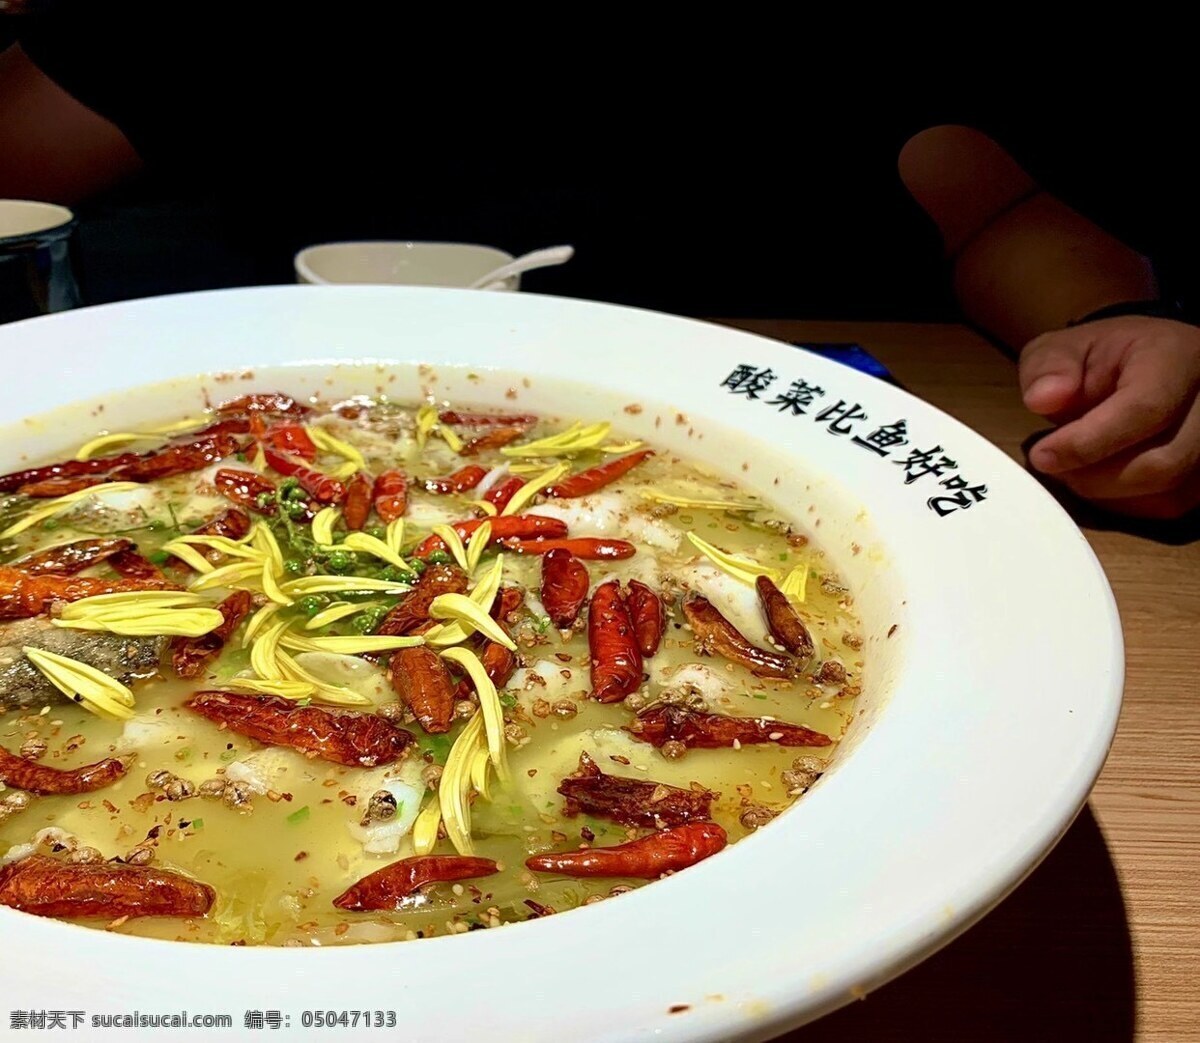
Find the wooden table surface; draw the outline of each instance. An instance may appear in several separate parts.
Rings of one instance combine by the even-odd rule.
[[[1015,893],[976,927],[914,970],[865,999],[787,1037],[801,1043],[890,1043],[896,1041],[983,1043],[1054,1041],[1181,1043],[1200,1040],[1200,524],[1158,526],[1103,517],[1079,504],[1069,506],[1105,568],[1121,611],[1127,658],[1125,701],[1113,748],[1087,807],[1055,850]],[[786,341],[859,342],[884,363],[907,389],[964,422],[1023,463],[1022,442],[1046,425],[1024,409],[1017,391],[1015,365],[1008,356],[968,329],[958,326],[738,320],[727,323]]]

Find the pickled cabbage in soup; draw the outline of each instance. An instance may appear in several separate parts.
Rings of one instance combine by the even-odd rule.
[[[139,432],[105,432],[61,461],[0,476],[0,905],[124,933],[223,944],[319,945],[408,939],[502,925],[597,902],[697,863],[767,824],[812,785],[850,721],[863,667],[853,601],[808,535],[734,479],[611,430],[609,424],[362,397],[332,405],[261,392]]]

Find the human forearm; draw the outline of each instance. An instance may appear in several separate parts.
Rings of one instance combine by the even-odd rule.
[[[140,169],[141,161],[121,131],[110,122],[84,106],[45,75],[16,44],[0,54],[0,195],[72,204],[116,184]]]
[[[1057,199],[1045,192],[1005,149],[981,132],[964,126],[938,126],[919,133],[906,144],[899,158],[899,174],[916,200],[937,224],[953,269],[954,286],[967,318],[1016,349],[1043,332],[1060,328],[1105,305],[1155,297],[1158,289],[1150,263],[1142,256]]]
[[[1044,191],[1038,190],[994,217],[954,256],[954,288],[966,316],[1005,343],[1019,348],[1040,333],[1061,328],[1105,306],[1121,302],[1153,299],[1159,291],[1150,261]]]

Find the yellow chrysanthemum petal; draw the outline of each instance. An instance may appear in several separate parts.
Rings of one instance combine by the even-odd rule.
[[[423,448],[429,434],[438,423],[438,408],[430,404],[425,404],[418,409],[415,419],[416,435],[418,446]]]
[[[289,596],[300,597],[305,595],[356,591],[380,591],[397,594],[405,593],[412,587],[405,582],[359,577],[328,575],[316,575],[288,581],[281,585],[281,590]]]
[[[516,645],[508,635],[485,610],[465,595],[451,593],[439,595],[433,599],[429,609],[430,618],[440,620],[452,620],[464,624],[464,628],[472,628],[512,651],[516,651]]]
[[[506,456],[526,458],[530,457],[571,455],[589,449],[598,447],[608,435],[612,424],[605,422],[584,426],[577,422],[566,430],[557,434],[523,444],[502,447],[500,452]]]
[[[337,477],[348,477],[359,470],[365,469],[366,465],[363,455],[356,447],[334,436],[325,428],[318,426],[311,426],[306,428],[307,433],[312,441],[321,451],[340,456],[347,461],[346,472]]]
[[[482,714],[477,712],[468,722],[452,746],[438,786],[438,796],[441,817],[449,840],[459,854],[468,855],[475,853],[471,835],[471,819],[468,798],[471,787],[471,772],[477,751],[484,747],[485,733]]]
[[[280,670],[286,679],[312,685],[314,689],[313,699],[335,705],[356,706],[372,705],[370,699],[351,689],[322,681],[300,666],[296,660],[284,651],[277,651],[276,661]]]
[[[467,560],[466,551],[461,537],[453,527],[445,524],[440,524],[433,527],[433,534],[441,538],[460,567],[467,571]]]
[[[100,716],[125,721],[133,716],[134,697],[129,688],[90,665],[46,650],[26,646],[22,650],[27,659],[57,688],[71,699]]]
[[[687,538],[701,553],[729,575],[752,587],[758,575],[766,575],[776,583],[780,582],[779,570],[720,550],[692,532],[687,532]]]
[[[471,650],[460,647],[453,647],[441,652],[442,657],[458,664],[466,671],[476,690],[484,720],[489,756],[502,780],[507,777],[503,711],[495,685],[489,677],[479,657]]]
[[[396,567],[415,575],[415,571],[412,567],[401,555],[382,540],[363,532],[351,532],[345,536],[342,546],[355,551],[365,553],[379,558]]]
[[[47,500],[1,532],[0,538],[7,538],[16,535],[87,498],[101,493],[110,492],[125,491],[139,487],[138,483],[128,482],[106,482],[59,497]]]
[[[800,603],[805,602],[807,585],[810,570],[807,563],[803,563],[790,570],[779,585],[779,589],[791,600]]]
[[[286,699],[295,700],[310,698],[316,693],[317,689],[315,685],[306,682],[290,680],[270,680],[254,677],[235,677],[223,683],[225,687],[263,694],[278,696]]]
[[[349,655],[357,655],[365,653],[382,653],[423,644],[423,637],[417,636],[357,635],[317,637],[306,637],[292,633],[285,633],[280,640],[282,647],[295,651],[328,652]]]
[[[339,601],[331,604],[317,613],[305,623],[304,630],[316,630],[342,619],[359,613],[367,609],[376,607],[374,602],[352,603]]]
[[[101,613],[70,619],[55,619],[51,621],[53,625],[63,628],[102,631],[124,636],[169,636],[198,637],[208,633],[220,626],[225,619],[218,610],[207,608],[183,608],[158,610],[148,609],[140,615],[107,616]]]
[[[529,504],[538,493],[563,476],[569,471],[569,466],[564,463],[560,463],[547,470],[537,477],[525,483],[512,497],[502,512],[502,516],[511,516],[516,514]]]
[[[311,524],[311,532],[313,540],[318,544],[327,546],[334,544],[333,528],[342,515],[341,509],[333,506],[322,508],[314,517]]]
[[[468,576],[472,576],[478,566],[479,562],[491,539],[492,527],[491,522],[485,522],[470,535],[466,556],[467,560],[467,570]]]
[[[80,447],[76,454],[75,459],[79,461],[86,461],[100,454],[139,442],[157,442],[162,440],[161,435],[150,433],[126,432],[114,432],[96,437]]]
[[[441,822],[441,810],[439,800],[435,791],[418,815],[414,823],[412,831],[412,837],[414,849],[417,855],[427,855],[431,853],[437,842],[438,828]]]

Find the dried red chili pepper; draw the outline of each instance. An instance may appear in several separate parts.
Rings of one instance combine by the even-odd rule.
[[[365,527],[372,505],[372,483],[369,477],[362,472],[358,472],[346,483],[346,497],[343,506],[343,519],[348,530],[359,531]]]
[[[134,542],[124,538],[107,539],[86,539],[51,547],[9,562],[9,566],[32,576],[48,574],[71,575],[134,547]]]
[[[546,487],[544,494],[551,497],[568,498],[587,495],[611,483],[621,477],[643,461],[654,454],[654,450],[644,449],[617,458],[608,462],[567,477]]]
[[[429,734],[440,734],[448,730],[454,714],[455,686],[445,661],[427,645],[399,649],[391,654],[388,669],[388,677],[394,691],[402,703],[410,709],[423,729]]]
[[[250,423],[244,418],[227,418],[187,436],[185,441],[143,454],[127,452],[84,460],[69,460],[13,472],[0,477],[0,494],[21,490],[27,495],[43,497],[63,495],[89,486],[81,484],[72,485],[65,480],[89,476],[105,475],[113,471],[122,471],[121,478],[109,477],[103,481],[127,480],[145,481],[179,471],[158,472],[159,465],[153,464],[165,453],[177,453],[199,444],[215,447],[218,439],[225,445],[229,436],[248,433]],[[147,477],[141,477],[142,468],[152,473]],[[21,487],[33,487],[32,493]],[[61,483],[44,485],[62,479]],[[134,470],[125,472],[126,467]],[[196,468],[182,467],[187,470]]]
[[[475,642],[475,649],[485,673],[497,689],[503,689],[511,678],[517,667],[517,658],[515,653],[497,642],[478,636]],[[469,676],[464,676],[458,681],[454,697],[458,700],[469,698],[477,689]],[[501,628],[511,637],[508,627],[501,622]]]
[[[224,620],[215,630],[195,638],[175,637],[170,644],[171,663],[175,673],[182,678],[192,678],[201,673],[208,661],[222,650],[237,628],[253,607],[253,597],[248,591],[236,591],[223,600],[217,607]]]
[[[408,592],[400,602],[389,611],[376,629],[375,634],[387,636],[399,636],[411,634],[414,629],[429,620],[429,607],[437,596],[448,593],[463,594],[468,588],[468,578],[463,570],[451,564],[429,566],[418,578],[412,590]]]
[[[301,488],[320,504],[325,505],[340,504],[346,496],[346,489],[342,482],[331,476],[306,467],[303,463],[270,448],[264,447],[263,452],[267,464],[278,473],[295,478]]]
[[[687,748],[713,749],[752,744],[775,743],[782,746],[821,747],[831,745],[830,737],[801,725],[796,725],[768,718],[745,718],[705,713],[671,705],[663,705],[642,712],[632,726],[625,729],[637,739],[659,748],[669,741],[681,742]]]
[[[616,580],[611,580],[598,586],[592,596],[588,621],[588,640],[591,663],[592,696],[599,702],[608,703],[621,701],[639,686],[643,679],[642,657],[638,648],[632,621]]]
[[[158,567],[135,549],[127,549],[116,554],[108,561],[112,568],[123,578],[150,581],[160,581],[164,587],[176,586],[163,573]]]
[[[389,523],[403,516],[407,510],[408,496],[408,478],[401,470],[389,470],[380,474],[375,480],[372,496],[376,512],[383,522]]]
[[[525,484],[524,480],[515,476],[496,483],[483,497],[484,501],[494,506],[498,513],[502,513],[512,498]]]
[[[13,754],[0,746],[0,781],[8,786],[42,795],[78,794],[95,791],[111,784],[123,776],[128,768],[120,759],[109,758],[74,769],[63,770],[35,763]]]
[[[633,556],[636,552],[635,545],[623,540],[591,537],[576,537],[564,539],[546,539],[542,538],[530,539],[506,538],[498,541],[507,549],[523,554],[547,554],[555,550],[566,550],[577,558],[585,560],[621,560]]]
[[[517,662],[515,653],[497,642],[489,640],[484,645],[479,656],[485,672],[488,677],[498,689],[503,688],[507,683],[515,671]]]
[[[634,627],[640,651],[644,657],[651,657],[656,654],[660,644],[664,627],[664,615],[662,602],[658,595],[648,586],[636,580],[630,580],[628,584],[627,603]]]
[[[756,590],[772,636],[778,644],[797,657],[800,666],[809,661],[815,652],[815,646],[811,634],[790,602],[768,576],[759,576],[756,580]]]
[[[299,457],[308,462],[312,462],[316,458],[317,448],[304,426],[296,423],[276,423],[268,427],[260,414],[255,414],[250,421],[251,431],[262,445],[291,456]]]
[[[551,551],[542,558],[540,595],[542,603],[554,626],[560,629],[567,629],[574,623],[588,594],[590,579],[587,568],[566,549],[559,548]]]
[[[509,427],[499,427],[482,435],[470,439],[465,443],[460,451],[460,455],[469,457],[488,450],[498,449],[512,443],[526,434],[526,427],[517,426]]]
[[[489,546],[507,538],[563,537],[567,532],[567,525],[559,519],[536,515],[511,515],[456,522],[451,525],[464,541],[484,522],[490,522],[492,527]],[[439,536],[431,535],[420,544],[414,553],[418,557],[424,557],[438,550],[446,550],[446,546]]]
[[[504,585],[499,590],[490,610],[490,616],[499,622],[508,622],[511,614],[519,609],[524,604],[524,592],[519,587]]]
[[[303,416],[311,412],[311,408],[282,393],[255,393],[244,395],[216,406],[214,411],[219,415],[236,414],[246,414],[259,412],[278,415]]]
[[[170,444],[178,446],[223,435],[245,435],[250,433],[251,429],[250,419],[244,416],[225,417],[202,429],[180,435]],[[148,458],[161,450],[156,450],[141,454],[143,458]]]
[[[53,464],[19,470],[0,476],[0,495],[20,491],[24,487],[56,479],[68,479],[83,476],[101,475],[118,466],[135,462],[141,457],[137,453],[123,453],[115,456],[89,459],[85,461],[73,460],[62,461]]]
[[[446,410],[439,413],[439,422],[447,424],[469,426],[522,425],[527,426],[537,422],[537,416],[529,414],[518,414],[514,415],[466,412],[451,410]]]
[[[654,879],[666,872],[684,869],[722,850],[728,841],[725,830],[714,822],[695,822],[662,831],[635,841],[611,847],[585,849],[573,852],[538,855],[526,860],[526,867],[534,872],[556,873],[579,877],[629,877]]]
[[[222,468],[215,473],[213,483],[219,493],[234,502],[258,513],[266,515],[274,515],[277,509],[274,499],[276,487],[272,481],[254,472],[234,469]],[[270,502],[260,503],[260,497],[271,497]]]
[[[203,536],[220,536],[236,541],[245,538],[251,530],[252,522],[244,512],[231,508],[216,516],[196,530],[192,535]]]
[[[105,483],[108,479],[102,476],[84,476],[51,478],[21,486],[17,491],[21,495],[37,499],[50,499],[68,495]]]
[[[414,740],[412,734],[373,714],[349,710],[331,710],[312,705],[301,706],[280,698],[251,696],[221,691],[199,691],[184,704],[198,714],[237,733],[270,745],[280,745],[315,754],[320,758],[351,767],[373,767],[394,762]]]
[[[422,483],[427,492],[439,494],[452,494],[461,493],[472,489],[480,483],[487,473],[487,469],[477,465],[468,465],[445,477],[423,479]]]
[[[81,917],[202,916],[208,912],[217,895],[211,886],[176,873],[151,866],[134,866],[110,862],[94,863],[68,863],[40,855],[33,855],[0,868],[0,905],[37,915],[53,917]]]
[[[132,591],[164,589],[173,586],[165,581],[153,580],[108,579],[92,577],[48,575],[32,575],[7,566],[0,566],[0,620],[32,617],[47,611],[54,601],[74,601],[102,594]]]
[[[692,594],[686,598],[683,605],[684,613],[697,639],[696,650],[701,655],[718,654],[749,669],[754,676],[784,679],[793,678],[799,671],[799,665],[793,658],[785,654],[760,648],[747,639],[704,597]]]
[[[244,450],[250,443],[237,434],[220,432],[184,443],[170,446],[112,470],[107,477],[109,481],[128,481],[144,483],[171,476],[201,469]]]
[[[500,870],[492,859],[470,856],[425,855],[402,859],[370,874],[357,882],[332,901],[333,905],[341,909],[353,911],[385,910],[402,908],[404,899],[425,885],[493,875]]]
[[[585,751],[580,757],[578,769],[559,784],[558,792],[566,798],[564,812],[569,818],[582,813],[609,818],[622,824],[659,829],[681,825],[693,821],[708,820],[711,816],[711,803],[718,795],[701,787],[685,789],[645,779],[625,778],[604,773]]]

